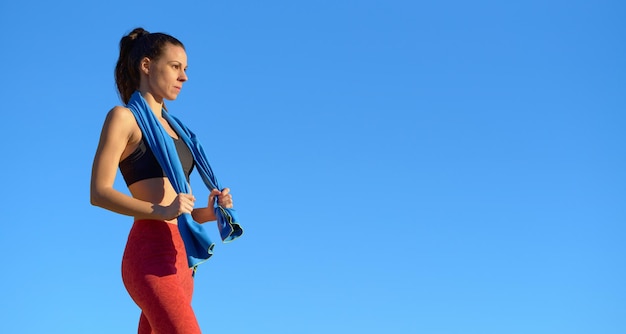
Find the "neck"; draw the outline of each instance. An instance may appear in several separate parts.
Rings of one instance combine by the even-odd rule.
[[[161,118],[162,114],[163,104],[163,99],[158,100],[153,94],[147,91],[140,91],[140,92],[142,96],[150,107],[153,113],[159,118]]]

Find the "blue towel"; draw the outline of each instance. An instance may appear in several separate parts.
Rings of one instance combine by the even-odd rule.
[[[132,96],[127,106],[134,115],[141,130],[144,138],[177,193],[191,193],[172,138],[164,129],[140,93],[136,91]],[[189,267],[194,268],[210,258],[213,253],[214,243],[210,240],[205,226],[194,221],[191,214],[182,214],[178,219],[178,227],[186,249]],[[208,161],[202,147],[195,134],[188,129],[181,121],[163,110],[161,114],[191,150],[197,169],[208,190],[221,189]],[[223,242],[229,242],[241,236],[243,231],[236,218],[235,210],[219,206],[216,199],[214,208],[217,219],[219,233]]]

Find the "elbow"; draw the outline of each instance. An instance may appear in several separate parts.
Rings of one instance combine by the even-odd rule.
[[[94,187],[92,186],[90,190],[90,201],[91,205],[95,206],[102,207],[102,196],[100,192]]]
[[[99,203],[98,198],[94,193],[92,190],[90,197],[90,204],[94,206],[100,206]]]
[[[90,198],[90,204],[93,206],[99,206],[98,203],[97,199],[93,196],[93,193]]]

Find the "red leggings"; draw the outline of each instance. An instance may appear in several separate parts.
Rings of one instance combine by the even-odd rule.
[[[176,225],[157,220],[136,220],[130,232],[122,261],[122,276],[125,287],[134,301],[142,310],[138,330],[138,334],[197,334],[201,332],[191,305],[193,286],[192,270],[188,266],[184,245]]]

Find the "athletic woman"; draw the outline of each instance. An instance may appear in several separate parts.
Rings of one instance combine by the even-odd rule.
[[[122,278],[127,291],[142,311],[140,318],[138,333],[189,334],[201,332],[191,305],[193,286],[192,271],[189,267],[183,242],[177,227],[177,216],[189,212],[197,223],[217,220],[213,210],[215,198],[222,207],[232,208],[232,197],[227,189],[210,191],[207,207],[194,208],[195,199],[192,194],[177,194],[144,139],[141,131],[131,111],[124,106],[117,106],[109,111],[105,120],[93,164],[91,182],[91,203],[117,213],[134,217],[134,222],[128,238],[122,261]],[[150,33],[141,28],[137,28],[120,40],[120,52],[115,71],[115,79],[121,99],[126,105],[134,92],[139,92],[166,131],[173,139],[187,179],[194,166],[194,161],[190,150],[162,116],[165,100],[175,100],[187,79],[187,56],[183,44],[172,36],[161,33]],[[113,187],[118,167],[127,185],[131,196],[117,190]]]

